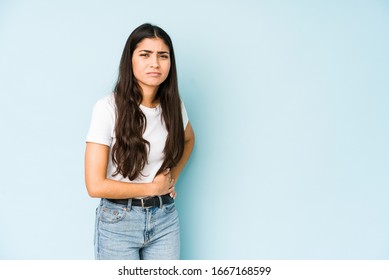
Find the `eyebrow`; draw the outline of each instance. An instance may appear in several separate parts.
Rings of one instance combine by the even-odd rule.
[[[153,53],[153,51],[149,50],[140,50],[139,52]],[[167,51],[160,51],[156,53],[160,54],[169,54],[169,52]]]

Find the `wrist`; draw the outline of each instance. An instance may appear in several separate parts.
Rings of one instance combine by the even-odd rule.
[[[152,182],[147,185],[149,186],[146,186],[146,196],[155,196],[157,192],[156,191],[156,183]]]
[[[180,170],[177,169],[179,168],[176,168],[172,170],[171,174],[172,180],[173,178],[176,182],[178,179],[180,174]]]

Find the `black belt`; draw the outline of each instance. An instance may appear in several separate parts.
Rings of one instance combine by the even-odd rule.
[[[170,204],[174,202],[174,201],[173,197],[172,199],[169,194],[165,194],[167,195],[159,196],[149,197],[141,199],[132,199],[131,205],[134,206],[138,206],[146,208],[149,207],[159,207],[165,204]],[[119,204],[124,205],[128,205],[128,200],[130,199],[107,199],[108,201]]]

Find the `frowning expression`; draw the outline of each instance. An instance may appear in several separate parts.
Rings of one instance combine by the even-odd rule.
[[[159,85],[164,82],[168,75],[169,74],[171,62],[170,59],[169,49],[162,39],[158,38],[146,38],[139,42],[136,48],[133,53],[132,60],[133,73],[136,79],[144,92],[147,90],[154,90],[158,89]]]

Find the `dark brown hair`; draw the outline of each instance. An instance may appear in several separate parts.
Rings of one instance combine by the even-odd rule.
[[[164,161],[158,173],[168,168],[174,168],[182,156],[184,147],[184,130],[181,109],[181,101],[179,96],[175,58],[172,42],[169,36],[164,30],[157,26],[146,23],[136,28],[130,35],[125,45],[120,63],[118,79],[115,86],[114,91],[116,107],[116,122],[115,127],[116,141],[112,149],[112,159],[117,167],[116,171],[113,175],[121,174],[131,180],[136,179],[139,175],[143,175],[141,172],[147,162],[150,143],[143,138],[143,134],[146,128],[147,122],[146,118],[139,106],[142,101],[142,89],[138,84],[133,73],[132,64],[132,59],[133,53],[139,43],[146,38],[158,38],[162,39],[169,49],[171,63],[169,73],[166,79],[159,87],[155,99],[159,99],[162,111],[162,115],[168,134],[163,152],[165,157]]]

